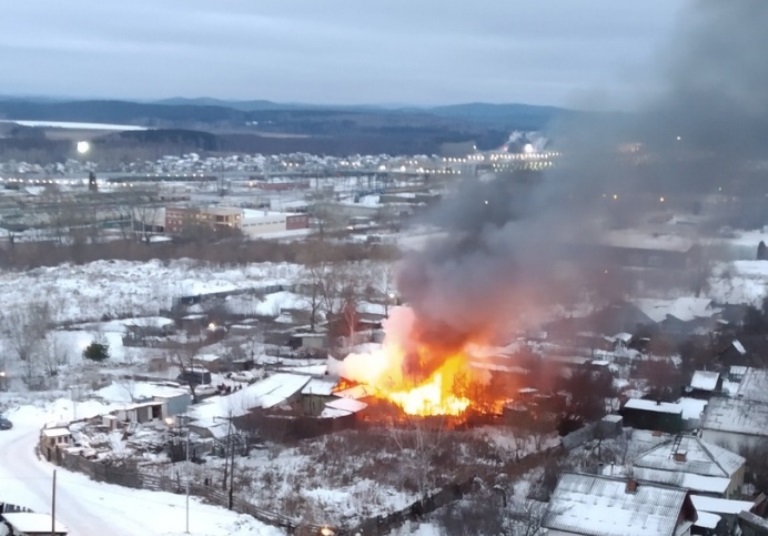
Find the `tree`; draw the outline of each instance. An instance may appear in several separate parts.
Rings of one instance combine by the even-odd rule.
[[[110,357],[108,344],[105,342],[99,342],[95,340],[83,350],[83,358],[99,363],[105,361]]]
[[[192,344],[183,344],[168,352],[168,357],[170,362],[178,366],[180,370],[180,377],[184,383],[188,384],[193,403],[197,403],[198,399],[196,390],[199,385],[199,382],[193,373],[195,368],[195,360],[197,355],[198,347]]]
[[[327,271],[329,268],[327,244],[321,240],[311,240],[306,244],[306,248],[299,254],[299,262],[304,265],[300,273],[302,287],[309,309],[310,332],[315,332],[317,319],[322,310],[324,304],[323,297],[324,293],[323,289]]]
[[[46,339],[51,322],[51,311],[46,303],[29,303],[14,309],[5,315],[4,321],[5,327],[5,332],[10,349],[23,364],[25,369],[25,379],[27,383],[31,382],[37,371],[39,354],[43,343]]]

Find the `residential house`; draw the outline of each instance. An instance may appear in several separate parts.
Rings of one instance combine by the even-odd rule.
[[[757,446],[763,442],[768,441],[768,403],[737,398],[719,398],[710,399],[701,427],[701,437],[710,442],[724,445],[730,449],[737,450],[745,446]]]
[[[735,384],[731,383],[727,387],[731,398],[711,398],[701,426],[703,439],[714,443],[727,445],[736,451],[743,445],[755,446],[768,438],[768,370],[747,368],[743,375],[738,370],[741,381]]]
[[[697,515],[687,490],[655,484],[639,483],[635,480],[593,475],[567,473],[562,475],[550,500],[542,525],[548,532],[548,536],[689,536]]]
[[[623,417],[626,426],[634,428],[652,430],[674,434],[680,433],[683,428],[683,408],[680,404],[641,399],[629,399],[620,412]]]
[[[709,399],[712,395],[721,390],[722,386],[722,380],[719,373],[715,371],[708,371],[696,370],[693,375],[689,385],[686,390],[689,396],[694,398]]]
[[[697,511],[703,515],[708,514],[717,516],[722,520],[726,534],[734,534],[734,530],[738,524],[739,514],[742,512],[750,512],[753,508],[755,504],[749,501],[730,500],[697,495],[691,495],[691,499]]]
[[[633,476],[640,481],[645,481],[685,488],[701,495],[710,495],[716,497],[728,498],[738,494],[744,480],[745,466],[745,458],[695,436],[683,435],[655,447],[637,457],[633,462]]]

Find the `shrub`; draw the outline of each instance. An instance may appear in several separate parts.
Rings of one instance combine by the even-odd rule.
[[[96,362],[102,362],[110,357],[109,352],[109,346],[105,343],[101,343],[94,341],[83,351],[83,358]]]

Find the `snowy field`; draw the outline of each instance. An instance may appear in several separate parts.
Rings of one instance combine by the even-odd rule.
[[[208,266],[194,261],[182,260],[165,263],[156,260],[151,262],[99,261],[81,265],[64,265],[40,268],[23,272],[7,272],[0,274],[0,292],[3,308],[9,310],[31,302],[46,302],[51,305],[55,322],[82,322],[99,320],[105,317],[152,316],[170,308],[174,297],[261,287],[274,284],[294,284],[299,270],[298,265],[265,263],[233,267]]]

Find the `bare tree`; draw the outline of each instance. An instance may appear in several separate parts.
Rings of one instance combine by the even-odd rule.
[[[541,530],[547,507],[546,503],[541,502],[530,499],[526,499],[519,503],[513,503],[507,512],[507,517],[504,523],[504,530],[503,534],[506,536],[537,536]]]
[[[201,384],[195,373],[196,369],[195,364],[197,354],[199,347],[193,344],[182,344],[168,352],[167,356],[169,361],[180,368],[180,380],[189,387],[193,403],[198,403],[197,387]]]
[[[51,315],[49,307],[44,303],[30,303],[19,307],[6,314],[4,320],[6,336],[11,350],[23,364],[25,369],[25,380],[30,383],[38,370],[38,357],[47,335],[51,322]]]
[[[324,303],[324,285],[326,278],[326,274],[329,269],[328,253],[324,242],[320,240],[314,240],[307,243],[307,248],[299,255],[299,260],[303,265],[300,275],[300,285],[309,307],[309,315],[310,331],[315,332],[318,317],[322,311]]]

